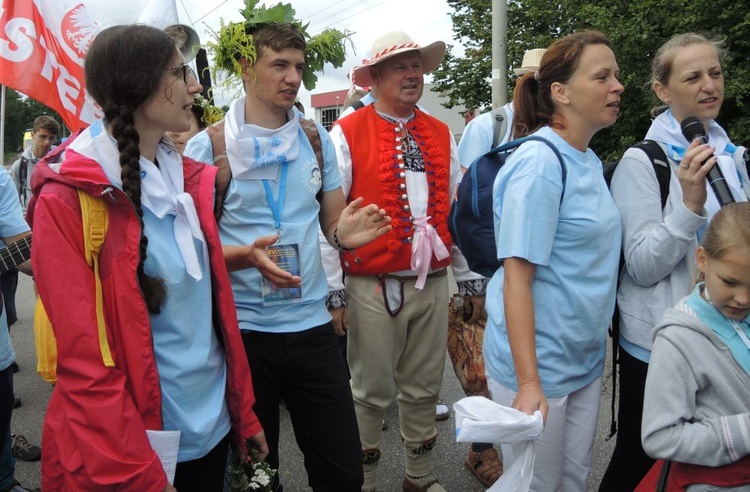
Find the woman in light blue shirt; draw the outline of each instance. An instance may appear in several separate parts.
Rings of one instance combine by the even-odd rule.
[[[532,134],[546,139],[563,157],[562,167],[553,150],[543,142],[531,141],[517,149],[496,177],[493,196],[498,258],[504,262],[489,283],[487,297],[489,319],[484,350],[490,390],[495,401],[530,414],[539,411],[545,420],[545,430],[537,442],[532,491],[585,491],[598,413],[607,328],[614,308],[621,231],[619,215],[603,179],[601,162],[588,145],[595,132],[616,122],[623,87],[618,80],[619,69],[608,40],[600,33],[586,30],[563,38],[551,45],[543,56],[538,72],[521,77],[514,92],[514,130],[517,137]],[[502,446],[506,468],[512,466],[515,457],[510,446]]]

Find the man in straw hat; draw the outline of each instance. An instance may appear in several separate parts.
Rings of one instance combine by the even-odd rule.
[[[479,116],[470,121],[461,137],[458,147],[459,160],[464,171],[469,167],[475,159],[497,146],[512,140],[513,106],[510,102],[503,106]],[[496,450],[491,443],[472,443],[465,464],[485,487],[489,487],[503,474],[503,464]],[[536,72],[546,49],[531,49],[524,53],[521,67],[513,70],[518,77],[530,72]],[[480,395],[489,396],[483,371],[483,361],[480,357],[464,367],[476,368],[480,372],[473,381],[481,382],[481,388],[463,389],[468,396]],[[469,357],[482,353],[482,344],[483,336],[474,336],[469,339],[478,346],[466,352]],[[479,323],[472,328],[484,331],[484,323]],[[450,343],[448,348],[452,358],[454,345]],[[452,301],[451,309],[456,310],[457,308]]]
[[[393,230],[364,247],[341,252],[341,265],[345,273],[350,325],[348,351],[352,388],[360,433],[365,481],[363,491],[375,490],[377,465],[380,457],[381,427],[384,414],[397,392],[406,471],[402,489],[408,492],[445,491],[433,474],[431,453],[436,441],[435,410],[443,374],[448,319],[446,302],[448,297],[447,266],[451,264],[451,238],[446,225],[450,202],[460,175],[455,142],[447,125],[421,111],[417,105],[423,91],[423,76],[439,66],[445,53],[445,43],[438,41],[422,48],[403,32],[389,32],[374,40],[371,59],[354,71],[356,84],[376,88],[378,100],[343,119],[331,130],[342,177],[342,187],[348,201],[363,195],[366,203],[380,203],[392,219]],[[482,278],[467,269],[461,257],[462,270],[454,272],[461,289],[476,312],[481,312],[484,304],[483,294],[471,297],[467,288]]]
[[[348,76],[352,84],[343,105],[344,110],[338,115],[338,121],[360,109],[374,103],[377,98],[377,88],[373,86],[365,89],[357,85],[357,81],[355,80],[354,73],[359,67],[359,65],[351,70]],[[436,413],[435,418],[439,421],[447,420],[450,416],[450,409],[441,399],[436,406]],[[343,279],[335,276],[341,272],[337,270],[334,273],[334,279],[329,278],[329,287],[343,290]],[[338,265],[338,256],[331,257],[330,253],[326,254],[326,249],[324,245],[324,262],[332,261]],[[429,112],[417,104],[417,108],[425,114],[429,114]],[[346,338],[342,338],[342,344],[346,345]],[[383,424],[383,431],[387,428],[385,421]],[[367,63],[366,58],[362,63]]]
[[[279,403],[283,399],[290,413],[298,445],[303,453],[308,482],[314,491],[359,492],[363,481],[355,411],[346,369],[325,303],[328,289],[317,240],[319,227],[335,247],[361,246],[390,230],[389,219],[377,205],[361,206],[359,199],[346,206],[332,144],[321,126],[300,118],[300,113],[293,108],[306,66],[307,43],[304,28],[295,23],[258,23],[258,16],[248,15],[249,21],[238,29],[230,23],[228,34],[219,38],[226,65],[218,65],[242,80],[246,95],[232,102],[223,120],[189,140],[185,153],[201,161],[213,163],[231,173],[218,224],[237,308],[238,320],[251,369],[256,401],[254,409],[265,431],[269,448],[268,462],[272,468],[279,468]],[[280,492],[277,473],[270,488]],[[292,8],[281,3],[270,10]],[[291,12],[280,12],[278,18],[288,18]],[[235,60],[239,61],[239,74],[233,70]],[[310,124],[315,136],[308,134]]]

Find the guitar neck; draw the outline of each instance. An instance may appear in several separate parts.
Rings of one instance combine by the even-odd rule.
[[[9,245],[4,248],[0,249],[0,275],[7,272],[19,264],[29,259],[31,255],[31,248],[32,236],[29,235]]]

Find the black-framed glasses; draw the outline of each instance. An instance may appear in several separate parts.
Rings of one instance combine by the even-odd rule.
[[[196,73],[186,62],[178,66],[169,68],[165,70],[176,72],[181,69],[183,81],[187,84],[188,82],[188,77],[192,77],[192,79],[198,81],[198,77]]]

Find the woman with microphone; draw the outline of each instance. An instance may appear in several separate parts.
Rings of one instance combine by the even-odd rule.
[[[621,380],[619,391],[619,428],[615,449],[599,490],[608,492],[634,489],[654,463],[642,449],[640,436],[644,389],[652,342],[652,330],[667,309],[689,293],[695,264],[695,252],[707,222],[721,207],[706,178],[713,167],[721,169],[733,201],[747,201],[750,184],[744,158],[746,149],[733,145],[725,130],[715,123],[724,98],[724,83],[721,62],[724,52],[720,42],[692,33],[673,36],[654,55],[651,86],[662,105],[652,111],[655,117],[645,139],[656,141],[666,157],[666,162],[657,156],[655,163],[639,146],[626,150],[612,178],[611,192],[622,217],[624,264],[617,296],[620,317],[619,354]],[[697,117],[708,140],[692,137],[690,142],[683,134],[681,124],[691,117]],[[663,205],[656,166],[669,166],[669,193]]]

